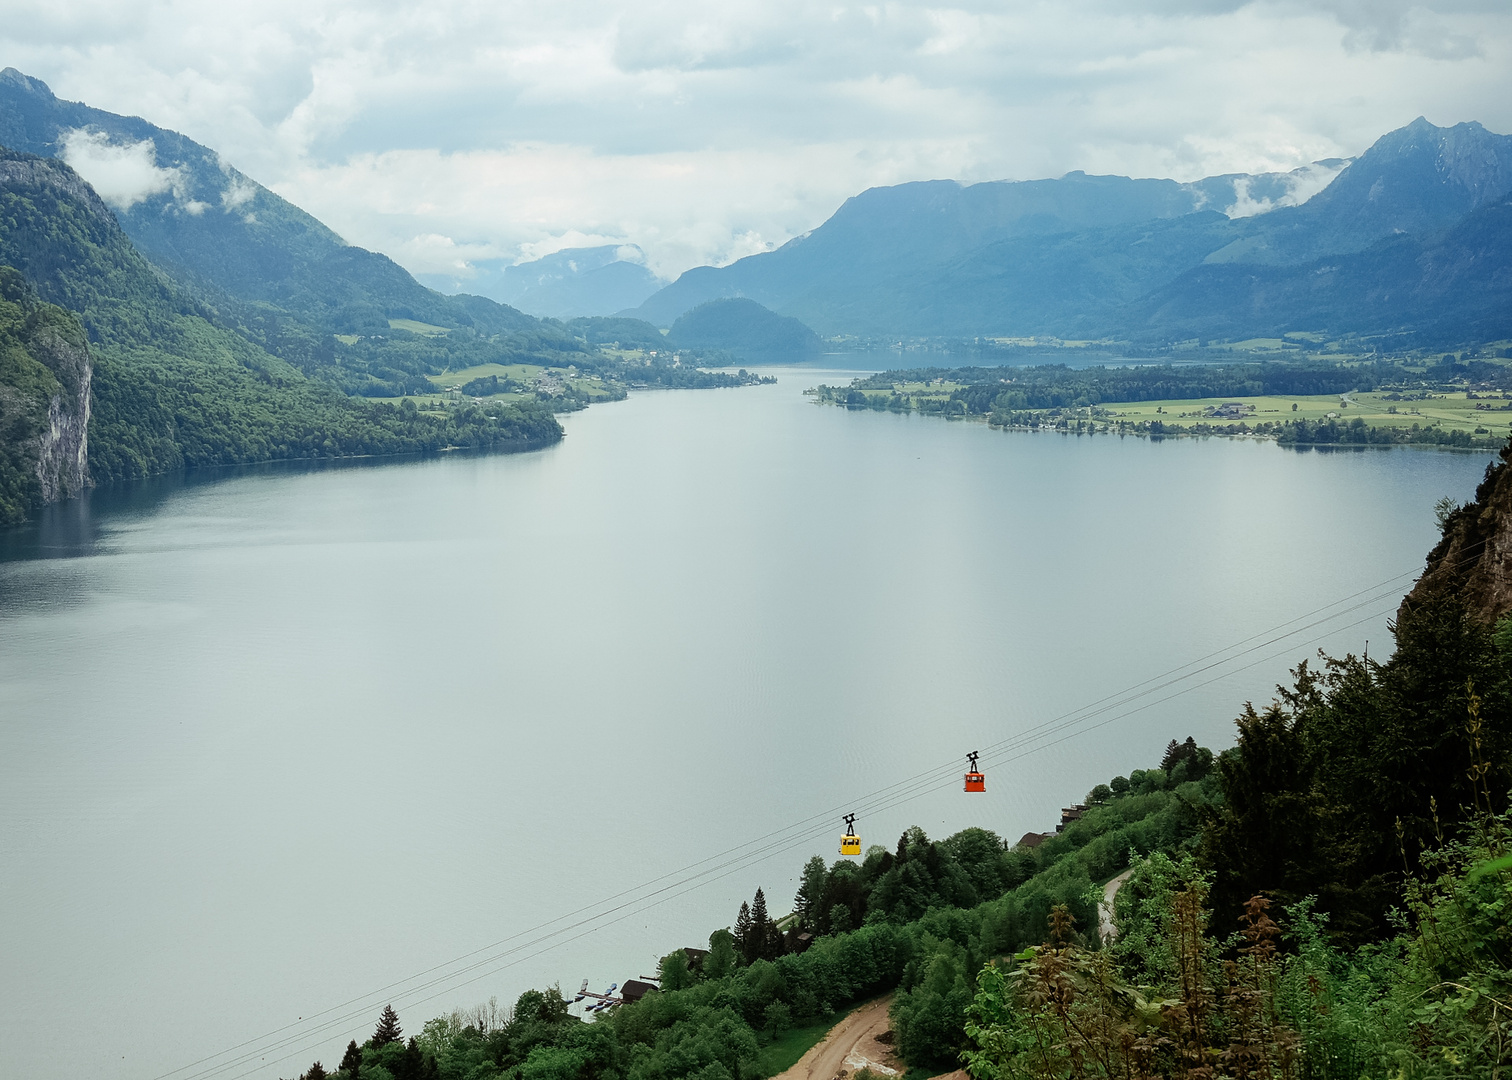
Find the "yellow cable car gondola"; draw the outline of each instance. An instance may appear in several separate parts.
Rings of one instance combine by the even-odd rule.
[[[978,752],[968,753],[969,767],[965,775],[964,791],[969,792],[985,792],[985,778],[983,773],[979,771],[977,766]]]
[[[862,851],[860,837],[854,833],[855,814],[847,814],[843,819],[846,825],[846,831],[841,839],[840,852],[841,856],[851,856],[860,855]]]

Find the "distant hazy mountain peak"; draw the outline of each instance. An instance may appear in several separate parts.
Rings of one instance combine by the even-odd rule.
[[[648,268],[645,252],[634,243],[619,243],[559,249],[546,255],[514,263],[507,259],[475,260],[470,264],[468,276],[419,275],[427,285],[449,292],[462,291],[483,295],[534,315],[562,319],[610,315],[636,306],[665,284]]]

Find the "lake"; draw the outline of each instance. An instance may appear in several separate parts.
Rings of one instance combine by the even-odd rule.
[[[566,417],[567,440],[546,452],[178,479],[96,494],[0,541],[0,1075],[46,1079],[95,1075],[150,1080],[253,1039],[249,1046],[171,1075],[290,1077],[366,1035],[389,1000],[412,1035],[434,1014],[558,981],[567,992],[653,973],[658,955],[706,940],[761,885],[784,913],[808,855],[835,857],[842,811],[855,807],[863,840],[891,846],[912,823],[939,837],[974,823],[1016,840],[1113,775],[1155,765],[1171,737],[1229,746],[1234,715],[1317,649],[1388,652],[1387,616],[1435,539],[1434,501],[1470,497],[1489,457],[1409,450],[1301,454],[1258,441],[1128,439],[997,432],[982,425],[812,406],[801,389],[856,373],[779,370],[776,386],[649,393]],[[1118,692],[1240,642],[1192,676],[1122,705]],[[987,794],[961,793],[966,751],[986,748]],[[1102,713],[1074,712],[1114,695]]]

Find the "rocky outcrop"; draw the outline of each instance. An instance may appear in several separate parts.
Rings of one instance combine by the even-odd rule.
[[[80,494],[89,485],[88,432],[91,409],[92,359],[82,327],[74,316],[57,306],[41,303],[20,273],[10,266],[0,266],[0,528],[26,519],[41,506]]]
[[[1444,520],[1442,539],[1429,555],[1427,568],[1398,610],[1399,621],[1414,606],[1442,596],[1457,596],[1474,619],[1491,624],[1512,612],[1512,465],[1512,443],[1489,468],[1472,502],[1452,511]]]
[[[71,342],[50,327],[34,338],[34,355],[52,371],[61,388],[48,401],[46,425],[37,437],[37,473],[43,504],[78,495],[89,484],[88,465],[88,428],[90,416],[90,394],[93,370],[89,351],[83,339]]]
[[[72,169],[60,161],[16,152],[0,146],[0,186],[36,189],[52,189],[77,202],[96,218],[113,226],[117,224],[114,214],[90,185]]]

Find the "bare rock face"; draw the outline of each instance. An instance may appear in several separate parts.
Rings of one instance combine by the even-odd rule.
[[[52,188],[83,205],[86,210],[97,218],[112,225],[116,224],[116,217],[92,187],[70,168],[60,161],[7,152],[0,159],[0,185],[12,187],[40,189]]]
[[[87,347],[82,341],[70,342],[54,330],[43,330],[34,341],[35,354],[54,374],[62,387],[48,402],[46,425],[38,435],[37,472],[43,503],[50,503],[78,495],[89,485],[88,466],[88,434],[92,365]]]
[[[0,266],[0,528],[22,522],[43,505],[78,495],[89,485],[88,446],[93,365],[84,330],[75,316],[61,308],[40,302],[24,277],[14,267]]]
[[[1444,522],[1443,538],[1428,556],[1427,568],[1398,610],[1399,619],[1416,604],[1449,594],[1461,598],[1472,617],[1489,625],[1512,612],[1512,466],[1512,444],[1508,444],[1477,489],[1474,501],[1454,511]]]

